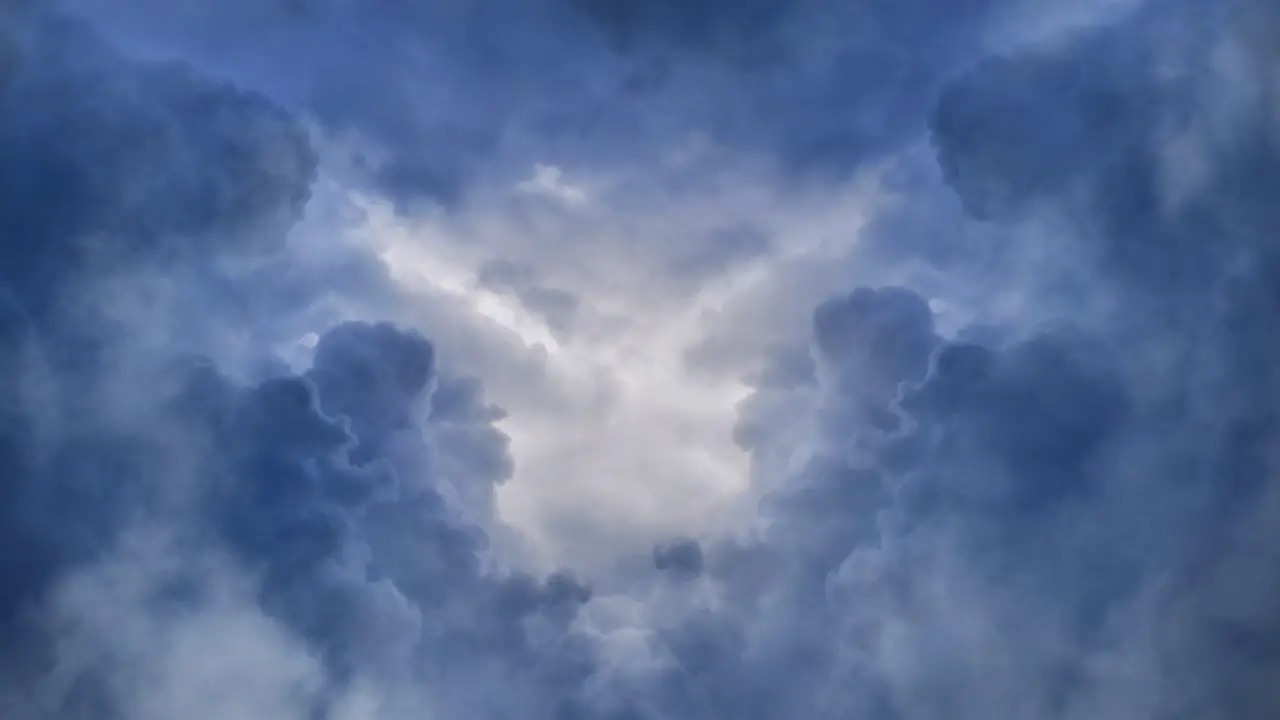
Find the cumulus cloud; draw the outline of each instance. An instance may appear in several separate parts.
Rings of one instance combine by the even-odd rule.
[[[749,601],[706,682],[722,691],[748,682],[781,653],[818,663],[791,679],[809,688],[764,690],[752,706],[774,704],[760,716],[862,712],[874,717],[1119,717],[1247,716],[1275,702],[1265,687],[1274,670],[1267,613],[1276,603],[1256,519],[1270,511],[1270,381],[1257,363],[1270,332],[1270,207],[1253,192],[1269,185],[1276,163],[1272,119],[1260,112],[1270,60],[1243,52],[1240,36],[1212,10],[1160,7],[1064,43],[982,63],[943,91],[933,118],[939,163],[971,214],[1005,224],[991,230],[1021,245],[991,253],[984,281],[999,284],[1003,256],[1038,256],[1044,217],[1066,234],[1091,288],[1114,299],[1103,318],[1088,307],[1025,306],[1014,336],[983,341],[941,337],[925,301],[906,289],[863,290],[821,307],[814,317],[816,377],[819,439],[792,480],[766,500],[764,539],[713,551],[706,563],[734,597]],[[1170,189],[1168,151],[1177,142],[1197,143],[1211,172],[1193,191]],[[752,408],[746,441],[767,458],[771,403]],[[1240,94],[1211,105],[1206,96],[1221,92],[1224,54]],[[744,659],[742,634],[765,633],[759,659]],[[1041,284],[1079,268],[1040,265],[1032,270]],[[976,244],[954,251],[980,263],[986,247]],[[816,627],[790,626],[817,613]],[[721,629],[723,614],[700,622]]]
[[[189,275],[193,266],[211,270],[207,282],[186,288],[192,294],[218,298],[217,264],[245,253],[278,253],[314,177],[314,154],[296,121],[265,99],[202,78],[184,67],[133,63],[101,45],[83,25],[32,8],[5,29],[23,51],[23,69],[5,86],[2,121],[7,195],[0,212],[7,242],[4,393],[4,603],[4,701],[15,717],[335,717],[365,683],[392,682],[401,674],[441,676],[429,701],[404,689],[403,702],[452,714],[488,702],[552,708],[578,692],[571,681],[590,652],[564,628],[590,593],[567,573],[547,579],[484,572],[484,534],[463,512],[485,513],[485,498],[510,472],[505,439],[490,423],[502,414],[484,403],[480,387],[463,377],[439,378],[431,343],[385,324],[342,324],[320,336],[305,375],[280,370],[260,381],[238,381],[206,362],[135,346],[129,320],[93,303],[93,293],[115,274]],[[469,653],[489,659],[454,669],[451,659]],[[513,692],[505,698],[485,697],[494,682]],[[446,438],[447,448],[432,452],[435,436]],[[534,645],[535,630],[552,639]]]
[[[1024,3],[536,2],[492,6],[124,2],[68,1],[0,4],[0,416],[0,711],[12,718],[628,718],[1159,718],[1264,716],[1277,702],[1276,375],[1269,360],[1275,334],[1280,122],[1267,0],[1120,4],[1032,22]],[[715,514],[733,504],[753,506],[748,521]]]

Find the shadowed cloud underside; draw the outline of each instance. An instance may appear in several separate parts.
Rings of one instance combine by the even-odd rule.
[[[0,1],[0,715],[15,720],[408,720],[1130,719],[1253,718],[1274,712],[1280,675],[1280,373],[1273,364],[1280,319],[1280,14],[1270,0],[1087,3],[1068,14],[1026,2],[500,0],[492,3]]]

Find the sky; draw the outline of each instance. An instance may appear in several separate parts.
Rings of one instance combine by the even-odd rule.
[[[1272,361],[1280,334],[1280,3],[1264,0],[0,0],[0,716],[14,720],[935,720],[1204,720],[1267,717],[1280,701],[1280,372]]]

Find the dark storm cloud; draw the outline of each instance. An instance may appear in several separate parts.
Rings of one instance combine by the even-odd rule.
[[[460,201],[479,174],[506,160],[498,156],[523,134],[536,131],[553,141],[589,128],[599,110],[590,84],[589,61],[606,64],[585,23],[577,22],[570,11],[552,0],[489,3],[483,6],[457,3],[243,2],[179,4],[141,0],[124,4],[77,0],[66,4],[84,12],[132,47],[167,57],[184,57],[211,71],[263,90],[286,105],[319,119],[337,137],[354,132],[361,140],[356,161],[392,199],[411,205],[424,199],[452,203]]]
[[[71,609],[128,629],[136,619],[213,617],[223,576],[205,571],[204,556],[224,551],[252,586],[247,606],[317,659],[321,686],[300,694],[295,717],[335,717],[345,699],[371,685],[389,716],[577,718],[1111,718],[1262,717],[1275,706],[1279,653],[1275,451],[1280,384],[1272,357],[1280,308],[1274,196],[1280,184],[1273,53],[1240,18],[1269,17],[1262,2],[1211,9],[1180,2],[1059,43],[987,60],[948,82],[930,116],[940,176],[954,189],[968,224],[888,222],[877,229],[939,233],[906,246],[965,260],[989,293],[1002,284],[1071,282],[1115,299],[1103,315],[1082,304],[1074,317],[1032,303],[1017,327],[951,336],[920,292],[894,287],[857,289],[814,310],[810,355],[783,348],[744,407],[739,437],[766,477],[759,526],[746,538],[704,542],[682,537],[654,548],[650,572],[632,580],[647,663],[622,664],[586,629],[593,592],[567,571],[543,577],[494,570],[486,551],[493,487],[512,475],[512,457],[478,379],[442,372],[430,340],[387,324],[342,323],[319,337],[310,370],[247,382],[204,362],[137,351],[127,325],[105,324],[83,303],[94,279],[137,267],[217,266],[219,258],[272,251],[308,196],[313,156],[289,115],[269,102],[174,66],[126,62],[76,26],[33,11],[6,24],[10,61],[0,91],[0,222],[8,261],[0,271],[0,569],[6,576],[0,595],[0,701],[56,685],[20,718],[146,717],[137,698],[182,691],[186,665],[165,666],[172,688],[118,660],[147,639],[108,635],[96,654],[48,608],[68,609],[65,587],[90,584]],[[374,70],[413,55],[419,23],[439,20],[445,28],[490,26],[482,11],[390,6],[372,19],[338,3],[297,8],[171,5],[180,16],[222,22],[198,33],[211,43],[230,27],[289,41],[343,37],[354,44],[310,48],[314,86],[241,57],[292,103],[397,147],[431,136],[409,108],[311,97],[325,71],[335,88],[355,58]],[[825,6],[738,5],[589,5],[578,4],[623,53],[695,54],[732,76],[751,64],[728,50],[800,29]],[[879,51],[848,62],[901,69],[929,89],[988,4],[859,4]],[[147,591],[135,602],[110,606],[123,582],[97,580],[131,529],[164,524],[182,563],[141,565]],[[898,79],[849,95],[886,113],[830,155],[847,159],[899,132],[896,112],[923,124],[927,93],[893,105]],[[476,63],[454,80],[504,76],[519,42],[492,56],[455,38],[446,61]],[[1037,257],[1046,217],[1072,266],[1022,264],[1031,277],[1002,276],[1010,257]],[[539,284],[519,266],[491,265],[484,281],[516,292]],[[442,134],[461,154],[420,169],[465,185],[456,167],[478,147]],[[926,192],[896,212],[943,216]],[[304,273],[283,286],[304,306],[313,281]],[[190,293],[220,298],[213,272]],[[572,22],[527,5],[537,23]],[[765,80],[800,68],[775,59]],[[404,162],[437,162],[432,144]],[[909,48],[945,48],[912,61]],[[798,423],[787,401],[812,410]]]
[[[1017,3],[1006,0],[959,2],[780,2],[776,0],[667,2],[556,0],[484,3],[355,3],[326,0],[296,3],[172,3],[155,0],[68,0],[68,5],[89,15],[130,46],[162,56],[183,57],[254,88],[316,118],[337,137],[351,131],[367,143],[359,161],[387,194],[408,207],[424,198],[456,204],[487,174],[525,173],[535,161],[588,166],[628,160],[699,134],[730,150],[763,157],[786,170],[841,178],[917,134],[936,90],[949,74],[980,56],[990,39],[985,30]]]
[[[0,233],[5,255],[0,271],[2,365],[0,372],[0,463],[2,470],[0,556],[5,588],[0,604],[5,678],[1,692],[7,711],[16,695],[35,693],[42,675],[57,665],[55,638],[45,633],[49,596],[71,571],[97,559],[138,515],[164,508],[168,491],[158,484],[175,450],[162,431],[140,432],[146,407],[172,383],[159,371],[164,359],[134,357],[129,364],[135,369],[150,365],[149,383],[126,389],[107,387],[105,379],[131,350],[122,325],[88,298],[94,279],[146,265],[201,267],[214,256],[244,256],[271,249],[307,199],[315,158],[294,121],[263,98],[198,78],[187,68],[174,65],[136,65],[118,56],[79,24],[49,14],[34,4],[6,4],[1,38],[10,62],[0,88]],[[112,717],[112,709],[97,702],[99,683],[76,683],[62,706],[67,712]],[[50,706],[40,717],[62,717]],[[107,396],[125,399],[110,408]]]
[[[447,481],[463,506],[476,510],[478,518],[491,520],[495,517],[494,494],[495,488],[510,479],[514,472],[514,463],[508,451],[509,438],[493,425],[507,416],[507,411],[485,400],[483,384],[475,377],[445,375],[438,378],[437,388],[432,395],[429,432],[435,448],[434,462],[438,475]]]
[[[595,0],[568,0],[568,4],[581,12],[599,26],[610,40],[622,50],[638,50],[655,44],[700,53],[766,53],[771,49],[769,41],[785,30],[785,24],[796,5],[776,0],[748,0],[738,3],[700,0],[686,3]]]
[[[40,589],[60,562],[95,548],[129,490],[117,495],[98,471],[128,475],[147,444],[106,432],[82,412],[106,344],[113,342],[107,320],[82,307],[73,285],[76,277],[128,267],[144,258],[165,260],[251,250],[280,238],[277,229],[297,213],[306,197],[314,162],[308,145],[290,119],[261,98],[198,79],[182,66],[133,66],[100,44],[82,26],[34,11],[13,6],[1,37],[21,60],[0,90],[0,236],[5,246],[0,270],[4,341],[3,404],[6,483],[5,562],[28,568],[8,576],[28,579],[6,583],[5,618]],[[47,532],[58,517],[78,517],[67,536]]]
[[[435,379],[433,352],[425,338],[384,325],[345,324],[321,338],[314,367],[306,377],[280,377],[243,390],[215,377],[198,378],[193,392],[179,401],[196,437],[214,437],[214,464],[210,519],[216,536],[225,540],[247,566],[262,572],[261,607],[315,644],[338,684],[375,671],[445,678],[440,702],[458,712],[469,707],[482,714],[501,712],[506,702],[542,717],[573,698],[593,667],[590,645],[566,629],[590,591],[565,573],[542,580],[523,575],[490,575],[483,570],[484,533],[465,521],[441,493],[440,478],[433,466],[400,464],[380,452],[394,432],[423,428],[426,408]],[[475,445],[467,458],[479,469],[507,464],[505,444]],[[451,388],[452,397],[442,397],[442,414],[459,414],[468,403],[466,389]],[[487,697],[500,677],[513,684],[514,698]],[[534,624],[553,638],[546,644],[529,635]]]
[[[699,575],[703,569],[704,559],[700,545],[694,540],[687,538],[681,538],[655,547],[653,557],[655,567],[659,570],[670,570],[682,574]]]
[[[503,412],[487,404],[476,380],[438,377],[434,349],[424,337],[383,324],[342,324],[320,337],[311,370],[246,385],[202,361],[151,354],[132,344],[131,327],[86,304],[98,280],[148,267],[158,274],[205,266],[210,272],[187,292],[213,300],[226,290],[215,269],[220,259],[275,252],[308,195],[315,160],[291,116],[260,97],[203,79],[181,66],[138,64],[117,56],[80,25],[35,8],[10,17],[3,34],[23,59],[0,92],[0,224],[5,250],[0,376],[0,515],[2,663],[6,671],[0,701],[16,718],[133,717],[171,695],[165,690],[131,690],[130,680],[158,669],[131,666],[129,649],[165,639],[124,636],[85,655],[71,627],[110,607],[109,627],[216,617],[220,574],[207,574],[201,557],[224,548],[258,584],[250,607],[295,632],[321,660],[330,687],[303,699],[321,713],[354,680],[406,672],[437,677],[445,686],[431,701],[441,712],[548,716],[575,696],[592,665],[590,644],[566,630],[590,592],[571,576],[493,575],[484,570],[485,536],[446,495],[482,498],[471,510],[486,513],[492,488],[511,474],[505,437],[491,425]],[[129,532],[158,524],[168,528],[181,563],[134,566],[140,597],[114,607],[119,582],[90,590],[90,600],[68,601],[67,590],[115,567]],[[165,668],[179,688],[195,678],[181,664]],[[250,713],[275,712],[245,700]],[[212,302],[206,312],[215,317],[226,309]]]
[[[569,0],[594,22],[624,55],[641,59],[632,85],[643,98],[647,92],[663,111],[687,116],[689,125],[733,147],[760,149],[786,169],[827,178],[844,176],[868,160],[879,158],[915,135],[938,87],[954,70],[980,57],[990,39],[982,34],[1016,4],[997,0],[949,3],[868,1],[845,3],[810,0],[783,2],[776,0],[667,2]]]
[[[932,117],[940,164],[968,210],[1014,248],[983,244],[983,229],[937,226],[924,248],[979,240],[947,251],[985,269],[984,283],[1009,283],[983,253],[1036,256],[1039,227],[1028,220],[1051,217],[1074,249],[1072,265],[1032,267],[1034,282],[1052,285],[1059,271],[1118,301],[1104,318],[1030,306],[1009,340],[983,343],[942,338],[926,301],[906,289],[862,290],[819,307],[813,322],[819,393],[818,429],[793,476],[761,503],[765,525],[754,540],[708,547],[705,563],[720,610],[675,623],[663,639],[688,671],[682,678],[706,703],[685,717],[847,717],[924,718],[1247,717],[1275,704],[1277,595],[1274,563],[1275,458],[1276,379],[1269,367],[1277,312],[1274,204],[1268,201],[1280,162],[1270,80],[1274,60],[1243,43],[1234,7],[1162,6],[1065,44],[986,61],[948,87]],[[778,403],[748,403],[741,438],[762,462],[772,435],[788,436],[768,415]],[[769,383],[762,392],[812,392],[812,382]],[[937,212],[908,198],[902,212]]]
[[[6,27],[5,40],[22,59],[18,71],[7,79],[0,102],[0,199],[6,248],[5,280],[27,300],[53,289],[61,275],[76,271],[78,264],[128,263],[132,255],[177,256],[216,243],[223,252],[251,249],[261,242],[279,242],[279,230],[291,223],[307,198],[315,161],[305,138],[291,120],[263,98],[192,77],[192,70],[179,65],[131,66],[93,38],[79,24],[48,18]],[[277,232],[256,232],[266,224],[276,225]]]

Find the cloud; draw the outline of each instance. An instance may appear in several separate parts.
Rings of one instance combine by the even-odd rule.
[[[5,35],[25,58],[18,72],[7,80],[0,124],[3,133],[5,228],[11,249],[6,280],[28,299],[50,289],[60,274],[75,270],[76,263],[110,264],[128,260],[129,252],[179,256],[190,246],[218,241],[227,251],[248,248],[280,234],[254,232],[264,225],[289,226],[307,199],[316,159],[299,128],[264,98],[191,77],[189,69],[176,65],[129,66],[75,22],[41,18],[29,30],[11,29]],[[127,246],[95,247],[110,235],[123,238]],[[133,182],[121,185],[117,178],[127,175]]]
[[[507,260],[494,260],[482,265],[477,274],[477,283],[482,288],[515,294],[524,308],[541,316],[552,333],[562,336],[572,331],[579,304],[577,298],[567,291],[541,285],[536,281],[536,272],[531,265],[517,263]]]
[[[240,380],[180,351],[133,344],[142,326],[93,297],[120,276],[156,283],[167,276],[195,278],[185,291],[215,301],[224,283],[244,283],[235,261],[279,255],[313,181],[315,154],[293,118],[263,98],[206,80],[184,67],[133,63],[101,45],[85,27],[33,7],[5,29],[23,48],[24,63],[0,99],[0,148],[8,193],[0,211],[12,262],[5,267],[2,457],[5,473],[0,560],[6,579],[0,613],[6,639],[0,650],[7,671],[0,697],[18,718],[221,716],[301,718],[336,714],[375,684],[382,699],[452,714],[490,701],[546,710],[571,699],[591,647],[566,629],[590,592],[566,572],[545,579],[485,569],[485,535],[463,512],[484,513],[484,498],[511,473],[505,438],[491,426],[502,412],[486,404],[475,380],[438,376],[433,346],[419,335],[382,324],[342,324],[320,335],[305,375],[278,369],[263,380]],[[432,696],[396,683],[405,674],[440,677]],[[211,303],[207,326],[233,322],[236,316]],[[505,700],[486,696],[494,682],[513,690]],[[431,441],[451,440],[434,453]]]
[[[1049,304],[1023,306],[1012,336],[979,342],[942,336],[924,299],[904,289],[861,290],[820,307],[814,317],[815,378],[771,378],[748,407],[743,437],[762,467],[773,468],[771,432],[790,443],[793,415],[776,416],[779,396],[819,393],[815,434],[792,477],[766,498],[758,537],[708,547],[705,572],[719,591],[715,608],[672,625],[665,637],[713,708],[740,716],[1019,717],[1229,716],[1256,713],[1275,701],[1266,684],[1275,672],[1269,612],[1276,607],[1265,536],[1255,529],[1270,512],[1272,382],[1260,365],[1273,311],[1270,209],[1254,192],[1269,185],[1277,156],[1270,122],[1257,99],[1269,61],[1253,54],[1214,64],[1242,50],[1231,26],[1193,8],[1140,14],[1057,47],[1034,49],[980,65],[944,91],[934,118],[940,164],[971,214],[1002,223],[989,232],[1025,244],[991,251],[979,242],[953,250],[976,266],[997,253],[1036,257],[1039,223],[1051,219],[1073,245],[1074,266],[1035,266],[1034,282],[1053,283],[1055,273],[1087,269],[1088,286],[1119,300],[1103,318]],[[1211,171],[1193,190],[1168,184],[1170,142],[1199,142]],[[1203,101],[1226,68],[1247,91],[1215,106]],[[990,262],[984,281],[998,285],[1002,263]],[[741,707],[730,689],[749,688]],[[1160,74],[1173,57],[1178,73]]]
[[[139,448],[80,414],[115,346],[110,318],[85,306],[77,279],[89,273],[106,274],[145,261],[180,263],[188,257],[259,250],[272,236],[271,228],[296,213],[307,195],[314,157],[294,124],[263,99],[194,78],[180,67],[133,66],[95,42],[80,25],[20,9],[4,35],[21,49],[25,59],[19,72],[8,80],[0,106],[0,155],[4,160],[0,211],[8,258],[0,279],[4,295],[6,455],[13,482],[8,484],[12,546],[41,559],[29,571],[40,577],[96,545],[100,524],[110,522],[112,502],[100,506],[95,496],[104,489],[93,467],[116,467],[126,475]],[[77,537],[23,539],[27,532],[39,534],[59,514],[81,506],[86,516]],[[32,577],[9,590],[16,603],[45,583]],[[19,554],[8,562],[30,563]]]
[[[0,92],[0,223],[11,261],[0,268],[0,707],[11,717],[558,718],[967,718],[1254,717],[1276,704],[1275,442],[1276,188],[1280,174],[1274,54],[1259,33],[1265,3],[1148,5],[1036,23],[1035,41],[1015,48],[1021,4],[513,3],[502,27],[481,10],[420,6],[161,4],[136,0],[114,21],[69,2],[137,56],[182,55],[187,66],[122,56],[86,26],[35,4],[6,4]],[[546,118],[605,126],[581,145]],[[701,131],[716,135],[713,150],[666,141]],[[749,524],[717,513],[759,501]],[[351,147],[373,159],[348,175]],[[648,88],[629,72],[661,68]]]
[[[327,133],[350,142],[359,173],[405,209],[420,209],[425,201],[457,207],[493,178],[509,179],[534,164],[602,168],[646,160],[697,137],[732,152],[755,156],[797,179],[820,182],[851,177],[864,162],[881,159],[918,135],[934,95],[952,73],[989,52],[1016,44],[1025,26],[1044,36],[1060,25],[1087,23],[1115,4],[1089,3],[1074,17],[1045,23],[1016,0],[986,0],[953,4],[872,0],[856,3],[698,0],[684,3],[580,0],[504,1],[481,8],[385,3],[374,5],[334,1],[189,3],[130,0],[122,5],[94,0],[64,0],[64,5],[102,25],[119,42],[158,58],[182,58],[257,90],[317,120]]]

